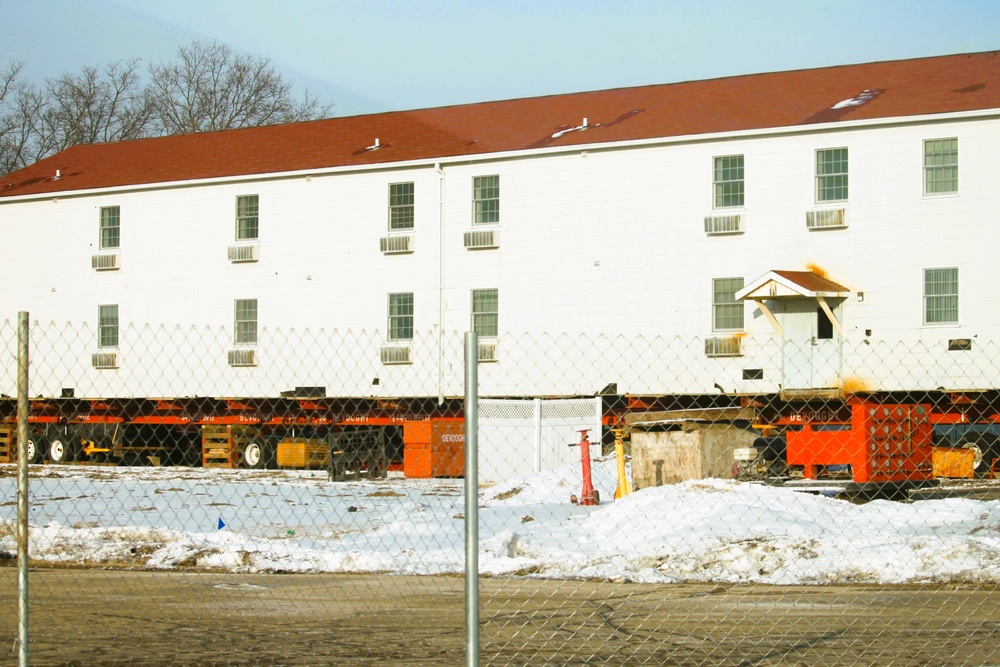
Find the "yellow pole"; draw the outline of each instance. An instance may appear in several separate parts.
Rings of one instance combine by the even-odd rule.
[[[632,487],[626,475],[626,469],[623,439],[623,431],[620,429],[614,429],[615,439],[615,448],[618,478],[618,485],[615,494],[615,499],[619,499],[632,493]]]

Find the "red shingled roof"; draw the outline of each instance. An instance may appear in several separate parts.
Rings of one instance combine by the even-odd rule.
[[[812,271],[801,271],[775,270],[771,272],[792,283],[797,285],[807,292],[828,292],[832,293],[845,292],[851,291],[846,287]]]
[[[518,150],[805,125],[811,124],[1000,108],[1000,51],[731,77],[717,79],[338,118],[275,126],[73,147],[0,179],[0,197],[4,197],[200,179],[485,154]],[[589,129],[554,135],[581,124],[587,117]],[[365,151],[378,138],[382,148]]]

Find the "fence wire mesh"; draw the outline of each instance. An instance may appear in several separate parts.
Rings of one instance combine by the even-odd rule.
[[[1000,665],[1000,435],[1000,348],[991,341],[865,341],[832,346],[651,336],[505,334],[480,341],[478,370],[480,663],[486,665]],[[166,665],[461,664],[465,659],[463,334],[419,330],[409,340],[387,340],[382,332],[262,330],[255,346],[235,346],[230,329],[124,325],[109,348],[93,325],[33,322],[30,331],[30,657],[36,665]],[[0,640],[12,647],[17,637],[16,325],[0,324],[0,573]]]

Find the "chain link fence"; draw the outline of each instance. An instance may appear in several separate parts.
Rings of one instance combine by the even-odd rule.
[[[589,334],[503,334],[478,345],[478,654],[466,655],[464,335],[430,330],[401,341],[377,332],[262,330],[254,347],[234,346],[232,330],[124,325],[109,348],[94,326],[33,322],[30,329],[29,501],[29,660],[35,665],[291,665],[342,664],[489,665],[1000,665],[1000,435],[1000,347],[989,341],[860,341],[821,351],[811,343]],[[17,467],[17,327],[7,320],[0,329],[0,642],[6,664],[18,656]]]

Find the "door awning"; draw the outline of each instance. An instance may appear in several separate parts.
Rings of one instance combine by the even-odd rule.
[[[775,316],[764,301],[794,298],[814,298],[842,338],[844,334],[842,325],[827,302],[827,298],[847,298],[850,294],[850,289],[812,271],[796,271],[772,270],[735,293],[736,300],[751,300],[755,302],[779,335],[783,335],[782,327]]]
[[[845,298],[850,296],[850,289],[812,271],[771,270],[735,293],[736,300],[748,300],[759,301],[767,299],[796,298]]]

